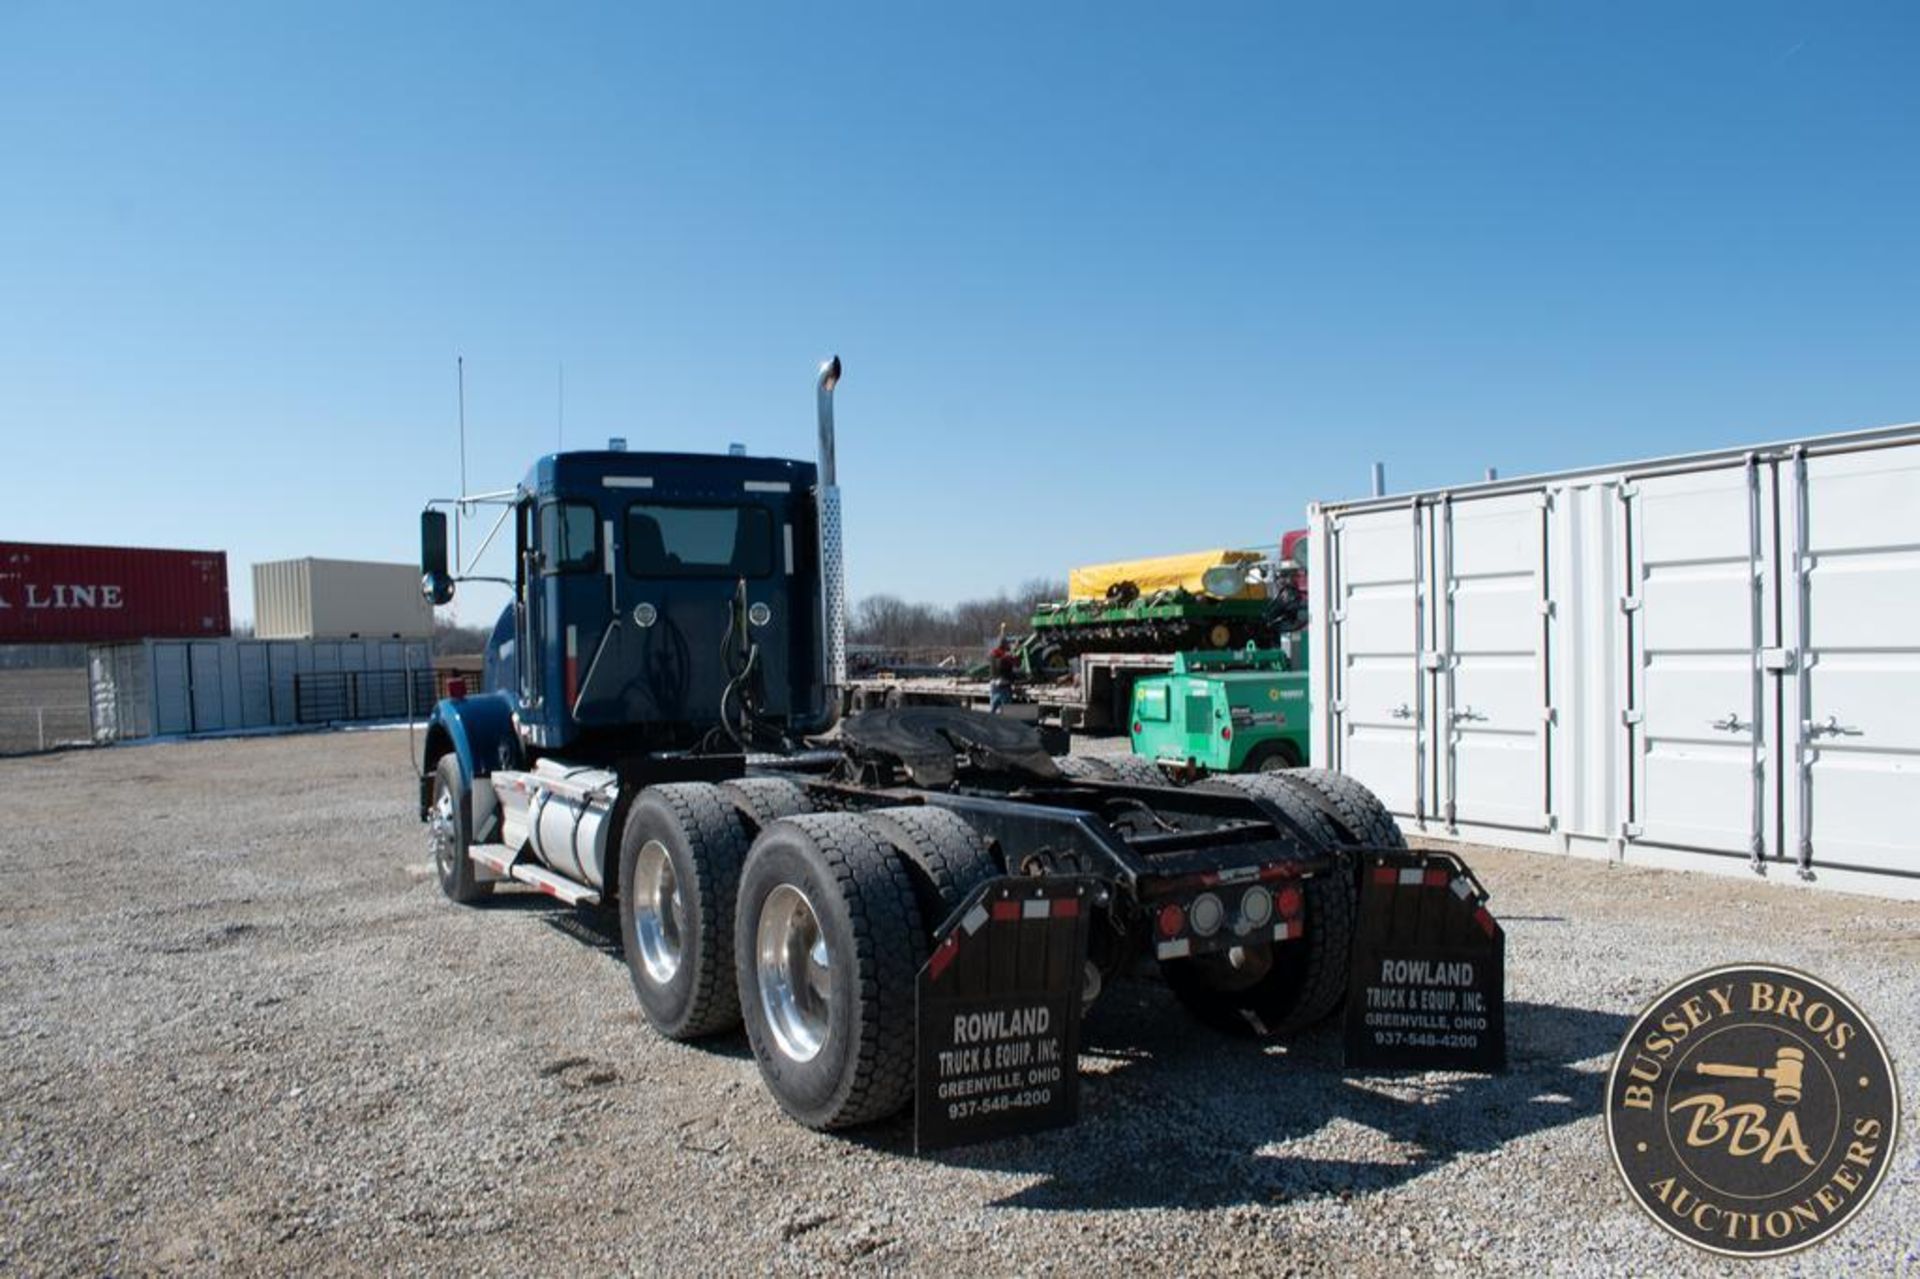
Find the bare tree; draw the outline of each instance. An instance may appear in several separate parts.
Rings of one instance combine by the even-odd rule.
[[[851,612],[849,638],[855,644],[899,652],[915,652],[935,661],[942,652],[958,657],[976,655],[1005,626],[1010,635],[1024,634],[1037,604],[1065,596],[1065,583],[1036,579],[1025,582],[1015,592],[961,601],[948,607],[912,602],[885,593],[862,599]]]

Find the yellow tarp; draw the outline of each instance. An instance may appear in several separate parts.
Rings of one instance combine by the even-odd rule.
[[[1262,557],[1258,552],[1219,549],[1074,568],[1069,573],[1069,596],[1076,600],[1097,600],[1105,598],[1109,587],[1120,582],[1132,582],[1142,595],[1169,588],[1182,588],[1194,594],[1203,594],[1202,577],[1207,570],[1221,565],[1259,562]],[[1257,585],[1243,588],[1230,598],[1263,598],[1263,589]]]

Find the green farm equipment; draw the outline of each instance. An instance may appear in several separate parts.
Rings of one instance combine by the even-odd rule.
[[[1302,766],[1310,759],[1307,672],[1293,669],[1285,652],[1250,648],[1236,651],[1183,652],[1175,655],[1171,673],[1139,679],[1134,685],[1131,722],[1131,751],[1170,770],[1215,773],[1271,771]]]

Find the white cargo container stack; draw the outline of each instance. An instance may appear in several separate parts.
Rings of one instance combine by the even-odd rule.
[[[1348,771],[1378,791],[1410,829],[1436,836],[1920,898],[1920,525],[1920,425],[1312,507],[1315,763]]]
[[[123,741],[149,737],[233,732],[351,721],[386,720],[425,715],[434,698],[434,678],[429,645],[425,640],[335,641],[268,641],[229,639],[148,641],[90,648],[88,665],[91,724],[96,741]]]
[[[307,558],[254,564],[253,569],[255,635],[262,639],[399,639],[430,638],[433,625],[433,611],[422,593],[419,568],[411,564],[350,561]]]

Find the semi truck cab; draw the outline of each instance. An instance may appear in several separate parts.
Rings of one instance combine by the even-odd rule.
[[[551,454],[537,459],[515,490],[431,503],[422,515],[422,588],[437,605],[451,601],[456,580],[470,580],[449,557],[448,513],[484,504],[502,508],[485,546],[511,529],[514,573],[512,593],[486,648],[482,691],[435,707],[423,763],[451,750],[459,756],[469,784],[498,767],[524,767],[547,755],[600,767],[676,753],[715,755],[794,751],[805,736],[830,729],[838,716],[844,659],[837,489],[832,485],[832,389],[840,373],[835,359],[820,376],[821,461],[609,449]]]
[[[789,460],[657,453],[581,452],[545,456],[530,470],[515,504],[515,595],[495,633],[506,653],[489,663],[489,692],[510,698],[528,746],[579,755],[694,748],[720,724],[778,740],[817,731],[831,722],[819,673],[821,633],[814,464]]]

